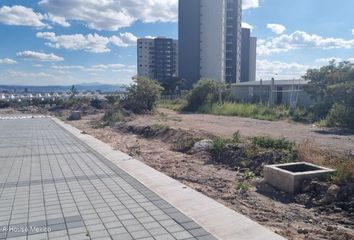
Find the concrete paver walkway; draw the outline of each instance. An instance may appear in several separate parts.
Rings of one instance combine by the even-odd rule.
[[[0,120],[0,239],[80,239],[117,239],[121,240],[138,239],[152,240],[187,239],[216,239],[193,221],[121,169],[106,159],[58,125],[52,119],[13,119],[11,120]]]

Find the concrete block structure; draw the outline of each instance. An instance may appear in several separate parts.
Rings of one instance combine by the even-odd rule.
[[[269,165],[265,166],[264,171],[264,177],[265,181],[277,189],[282,190],[288,193],[295,193],[299,188],[299,187],[304,180],[313,179],[319,179],[324,178],[334,172],[334,170],[326,168],[312,164],[304,162],[299,162],[297,163],[281,164],[273,165]]]

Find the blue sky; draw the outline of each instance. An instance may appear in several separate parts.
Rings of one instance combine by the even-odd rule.
[[[177,38],[177,0],[13,0],[1,0],[0,8],[0,84],[22,84],[37,85],[74,84],[91,82],[114,83],[130,83],[132,77],[136,72],[136,49],[135,42],[137,37],[152,36],[164,36]],[[354,61],[354,16],[351,12],[354,8],[354,1],[350,0],[243,0],[243,24],[252,28],[252,35],[258,38],[257,79],[268,79],[272,77],[279,79],[299,78],[309,67],[318,67],[325,64],[331,59]]]

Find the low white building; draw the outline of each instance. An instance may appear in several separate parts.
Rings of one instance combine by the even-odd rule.
[[[246,102],[260,102],[272,105],[284,105],[299,106],[304,107],[310,105],[312,101],[311,97],[304,91],[304,87],[308,84],[308,81],[297,79],[299,80],[275,80],[274,82],[271,80],[261,81],[247,82],[237,83],[231,85],[231,90],[233,95],[236,100]]]

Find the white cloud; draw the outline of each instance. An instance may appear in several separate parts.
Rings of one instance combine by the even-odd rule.
[[[111,43],[120,47],[127,47],[135,45],[137,37],[136,37],[131,33],[122,33],[118,36],[107,37],[101,36],[95,33],[86,35],[79,34],[69,35],[57,35],[52,32],[39,32],[35,35],[39,38],[42,38],[50,41],[45,43],[48,46],[59,49],[62,48],[69,50],[83,50],[87,52],[100,53],[111,52],[107,45]]]
[[[242,28],[247,28],[251,30],[252,31],[254,27],[251,25],[245,22],[242,22]]]
[[[47,72],[38,72],[32,73],[34,72],[18,71],[14,71],[10,70],[12,71],[8,71],[4,74],[2,74],[2,76],[6,76],[16,78],[20,78],[37,77],[42,78],[42,77],[46,78],[50,78],[55,76],[54,75],[46,73]]]
[[[280,34],[284,33],[286,31],[286,27],[280,24],[267,24],[267,28],[271,30],[273,33]]]
[[[99,53],[109,52],[111,50],[107,48],[107,44],[111,41],[107,38],[96,34],[92,34],[84,35],[80,34],[68,35],[64,35],[56,36],[56,34],[52,32],[40,32],[35,35],[39,38],[42,38],[48,40],[46,44],[48,46],[59,49],[62,48],[69,50],[83,50],[88,52]]]
[[[111,43],[120,47],[127,47],[136,45],[137,41],[137,37],[132,34],[133,33],[126,32],[124,33],[120,33],[120,35],[119,37],[115,36],[110,37],[110,41]]]
[[[41,0],[38,5],[43,9],[56,16],[64,17],[64,19],[81,21],[86,24],[88,28],[99,30],[105,30],[116,31],[122,28],[131,26],[135,22],[139,20],[145,23],[160,22],[177,22],[178,14],[178,0],[98,0]],[[259,0],[243,0],[243,9],[255,8],[259,7]]]
[[[329,49],[337,49],[341,48],[348,49],[354,47],[354,39],[347,40],[340,38],[328,38],[320,36],[315,34],[311,34],[301,31],[297,31],[289,35],[285,34],[272,38],[268,38],[267,40],[261,39],[258,40],[258,54],[261,56],[269,55],[275,53],[287,52],[291,50],[298,49],[308,48]]]
[[[10,65],[13,64],[17,64],[17,61],[7,58],[3,58],[5,59],[0,59],[0,64]]]
[[[247,9],[254,8],[258,8],[259,6],[259,0],[242,0],[242,7],[244,10]]]
[[[52,53],[51,54],[47,54],[38,52],[30,51],[25,51],[17,53],[17,56],[24,59],[35,60],[37,60],[47,62],[52,62],[61,61],[65,60],[63,58],[56,55]]]
[[[19,26],[30,26],[38,28],[53,28],[46,22],[50,22],[54,24],[60,25],[64,27],[69,27],[71,24],[66,21],[65,17],[60,16],[56,16],[50,13],[46,14],[37,13],[33,11],[33,9],[18,5],[8,7],[10,6],[3,6],[0,10],[0,23],[8,25]]]
[[[53,69],[63,71],[80,70],[86,72],[103,72],[108,71],[117,72],[121,72],[125,71],[128,72],[132,72],[136,71],[136,66],[134,65],[127,65],[119,63],[114,63],[116,64],[100,64],[91,66],[73,65],[54,65],[50,67]]]
[[[334,57],[330,57],[328,58],[320,58],[315,60],[315,63],[323,64],[327,64],[331,61],[335,60],[336,62],[340,62],[344,60],[341,58]]]
[[[307,70],[307,69],[311,68],[311,66],[298,63],[294,62],[289,63],[278,61],[261,60],[257,60],[257,79],[259,79],[268,80],[272,78],[289,80],[287,79],[297,79],[304,75]]]
[[[143,22],[173,22],[177,21],[178,0],[129,0],[131,1],[123,0],[84,0],[40,0],[39,6],[55,16],[60,16],[70,20],[74,20],[83,21],[91,29],[116,31],[117,30],[124,27],[128,27],[137,20],[141,20]]]
[[[315,63],[322,64],[322,65],[326,64],[330,64],[328,63],[334,60],[337,62],[341,62],[345,61],[354,62],[354,58],[350,58],[346,59],[335,57],[329,57],[327,58],[320,58],[315,60]]]
[[[45,19],[55,24],[61,25],[61,26],[65,27],[69,27],[72,25],[66,21],[65,17],[55,16],[49,13],[45,15]]]
[[[54,65],[50,67],[53,69],[61,70],[65,70],[80,69],[81,70],[85,68],[85,67],[77,65],[71,65],[67,66],[63,65]]]
[[[7,6],[4,6],[0,8],[0,23],[8,25],[21,26],[31,26],[39,28],[43,28],[47,26],[46,24],[41,21],[44,20],[45,16],[39,13],[35,13],[31,8],[27,8],[23,6],[16,5],[11,7]]]

